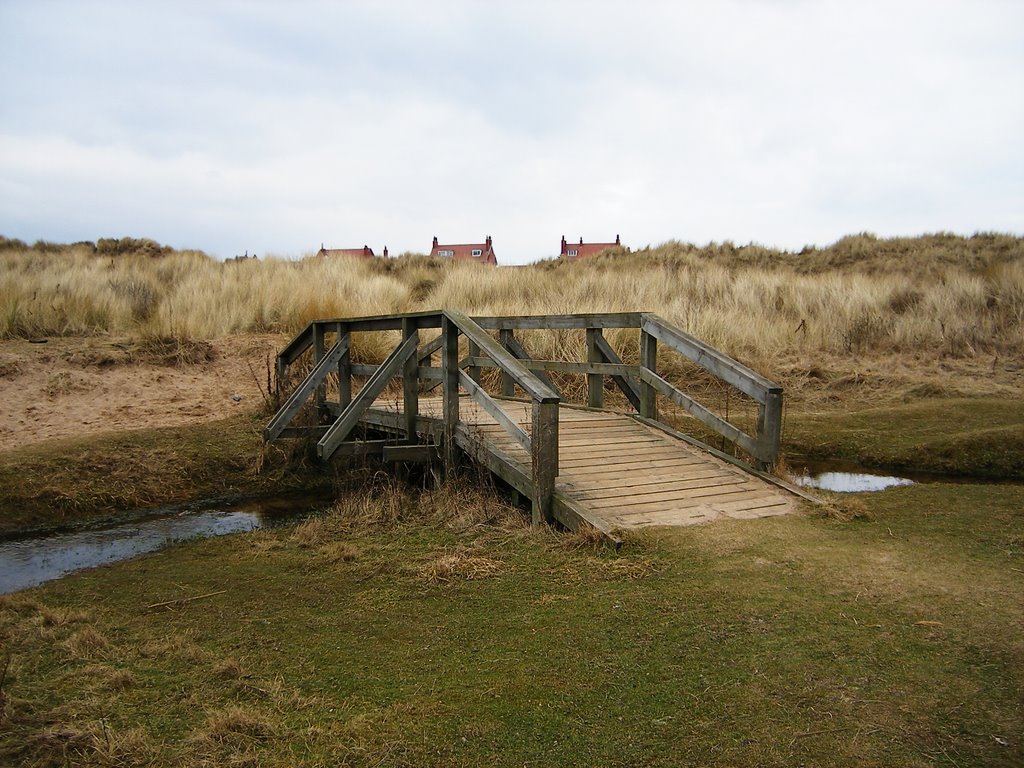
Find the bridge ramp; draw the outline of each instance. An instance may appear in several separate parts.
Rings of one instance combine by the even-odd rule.
[[[679,526],[697,524],[719,519],[745,519],[785,514],[795,510],[797,497],[790,492],[690,444],[624,414],[561,405],[559,411],[559,473],[555,488],[611,527],[621,529],[649,526]],[[460,398],[460,418],[481,449],[495,453],[530,475],[530,454],[469,397]],[[513,400],[498,400],[503,411],[528,432],[531,425],[530,403]],[[419,416],[440,421],[442,414],[441,398],[420,398]],[[401,402],[382,400],[375,402],[373,410],[400,411]]]

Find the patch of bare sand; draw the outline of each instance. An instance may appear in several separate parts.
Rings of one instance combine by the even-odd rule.
[[[264,405],[261,390],[267,387],[267,366],[288,339],[275,335],[244,335],[210,341],[209,359],[202,362],[171,365],[148,359],[137,340],[96,338],[49,338],[45,344],[18,340],[0,341],[0,450],[10,450],[49,439],[139,428],[173,426],[217,420],[242,410],[252,410]]]

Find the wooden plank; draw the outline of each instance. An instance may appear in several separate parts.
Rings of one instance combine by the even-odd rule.
[[[398,445],[393,444],[384,446],[382,459],[386,462],[400,462],[427,463],[439,459],[439,452],[437,446],[429,445]]]
[[[342,340],[334,345],[321,359],[294,391],[270,422],[264,430],[264,441],[271,441],[277,438],[298,412],[310,395],[321,383],[348,348],[347,340]]]
[[[598,509],[606,507],[625,507],[657,502],[683,502],[695,499],[705,499],[705,497],[722,498],[739,494],[760,493],[762,489],[751,489],[750,485],[740,481],[729,483],[712,483],[690,488],[673,488],[669,490],[659,490],[623,492],[618,496],[606,491],[594,494],[580,493],[580,498],[593,508]]]
[[[640,408],[640,397],[639,386],[634,377],[627,375],[612,377],[613,381],[623,393],[633,408],[639,412]],[[597,349],[606,362],[617,364],[623,363],[609,343],[602,335],[596,338]]]
[[[726,421],[699,403],[680,391],[663,378],[652,371],[645,369],[641,371],[641,378],[645,384],[649,385],[681,407],[694,417],[716,432],[745,450],[755,456],[760,453],[760,446],[756,439],[748,435],[734,425]]]
[[[289,366],[300,356],[313,345],[313,330],[314,324],[311,322],[290,341],[278,354],[278,360],[284,362],[285,366]]]
[[[460,384],[466,389],[477,404],[482,408],[526,451],[531,451],[531,440],[529,435],[514,421],[507,416],[490,395],[465,372],[460,370],[459,375]]]
[[[524,366],[535,373],[539,371],[577,374],[598,375],[636,375],[639,370],[638,366],[632,365],[551,360],[528,358],[520,358]],[[494,368],[498,367],[491,358],[471,355],[464,360],[466,365],[478,368]]]
[[[714,468],[708,468],[702,472],[676,473],[664,473],[649,475],[628,474],[610,478],[594,477],[587,479],[578,479],[573,475],[565,475],[566,479],[582,494],[597,493],[627,493],[645,488],[696,485],[712,483],[728,479],[732,476]]]
[[[418,414],[418,407],[419,389],[417,377],[418,359],[416,352],[407,357],[402,367],[403,399],[403,411],[405,416],[406,438],[409,443],[417,443],[416,425]],[[418,331],[411,318],[404,318],[402,326],[403,339],[406,344],[411,340],[418,349],[419,341]]]
[[[534,402],[533,407],[533,430],[531,442],[532,452],[532,478],[535,490],[533,515],[534,523],[544,522],[549,523],[554,520],[554,500],[555,480],[559,472],[559,408],[557,402]]]
[[[450,475],[456,468],[458,461],[457,429],[460,419],[459,376],[460,372],[458,365],[459,358],[458,341],[459,332],[454,322],[445,316],[442,325],[443,344],[442,349],[442,384],[443,388],[442,405],[442,416],[444,428],[444,460],[446,472]],[[432,409],[436,405],[431,403]]]
[[[416,345],[416,337],[412,336],[400,344],[391,354],[377,372],[364,386],[317,444],[318,458],[325,459],[329,458],[336,446],[343,442],[359,420],[364,411],[369,407],[395,374],[405,363],[408,358],[415,355]]]
[[[638,328],[642,317],[641,313],[598,313],[594,314],[571,314],[530,316],[476,317],[472,318],[482,327],[490,330],[501,329],[526,330],[564,330],[592,328]]]
[[[587,375],[588,405],[593,408],[600,408],[603,404],[603,377],[595,372]],[[603,362],[598,345],[597,338],[602,336],[602,329],[589,327],[586,330],[586,350],[588,364],[594,365]]]
[[[657,406],[655,390],[645,378],[644,373],[657,372],[657,337],[643,330],[640,336],[640,363],[641,369],[640,380],[640,403],[639,412],[641,416],[651,419],[657,419]]]
[[[531,357],[522,344],[514,336],[510,336],[505,341],[504,346],[516,359],[525,362],[531,359]],[[533,371],[534,375],[548,386],[553,391],[560,395],[561,393],[550,378],[542,371]]]
[[[653,336],[675,351],[699,365],[746,394],[763,403],[769,391],[782,392],[780,387],[741,363],[668,323],[656,315],[644,313],[641,325],[644,332]]]
[[[755,492],[741,490],[729,493],[724,493],[719,496],[712,494],[706,494],[682,497],[650,498],[641,501],[635,500],[620,500],[588,501],[587,505],[600,514],[608,510],[627,510],[640,511],[649,509],[660,510],[685,509],[703,504],[711,504],[722,503],[726,501],[753,501],[764,497],[757,496]]]
[[[445,316],[449,318],[470,341],[477,344],[484,353],[493,360],[504,370],[513,376],[517,385],[521,387],[536,402],[557,402],[560,398],[556,392],[541,381],[508,351],[503,348],[464,313],[456,311],[446,311]]]
[[[685,462],[680,454],[670,451],[666,451],[655,456],[639,459],[635,456],[610,456],[596,455],[577,458],[562,457],[561,464],[563,469],[571,469],[575,472],[581,472],[591,468],[604,469],[605,471],[635,469],[642,469],[646,467],[656,467],[670,465],[692,465],[692,460]]]

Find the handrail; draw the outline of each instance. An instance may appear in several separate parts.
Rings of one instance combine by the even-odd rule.
[[[466,392],[531,456],[535,519],[549,520],[558,512],[553,488],[558,472],[558,411],[561,396],[547,371],[586,376],[588,405],[599,409],[603,404],[605,376],[615,383],[642,420],[657,422],[657,397],[664,397],[743,450],[761,467],[774,465],[780,452],[782,388],[734,359],[652,313],[639,312],[501,317],[471,317],[462,311],[448,310],[367,317],[317,320],[307,325],[278,355],[278,380],[283,382],[289,366],[312,347],[314,368],[265,431],[265,439],[313,430],[286,426],[314,389],[317,393],[316,405],[340,413],[331,428],[314,430],[321,439],[317,450],[323,458],[335,451],[391,379],[402,375],[404,383],[404,428],[411,443],[416,441],[418,410],[417,383],[442,387],[444,403],[441,433],[450,465],[456,458],[456,434],[466,439],[459,417],[459,392]],[[658,373],[658,344],[676,352],[754,400],[759,408],[755,434],[750,434],[705,406]],[[586,362],[531,358],[515,331],[544,330],[586,330]],[[404,339],[382,365],[352,364],[347,353],[353,332],[400,331]],[[507,416],[479,382],[479,370],[487,366],[501,371],[501,395],[512,396],[517,386],[531,404],[531,421],[528,431]],[[626,365],[602,334],[603,329],[634,329],[639,332],[639,361]],[[337,371],[339,399],[326,404],[326,376]],[[420,347],[416,347],[419,329],[441,329],[440,335]],[[370,377],[353,399],[352,375]],[[470,342],[467,357],[459,349],[459,336]],[[430,356],[441,352],[442,366],[431,366]],[[326,349],[328,336],[334,334],[336,346]]]

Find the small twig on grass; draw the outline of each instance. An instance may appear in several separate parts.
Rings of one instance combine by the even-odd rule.
[[[227,592],[227,590],[220,590],[201,595],[156,603],[146,606],[147,609],[151,609],[163,607],[174,607]]]
[[[251,361],[247,360],[246,362],[252,377],[260,393],[263,398],[268,409],[272,409],[269,392],[264,392],[263,387],[253,368]]]

